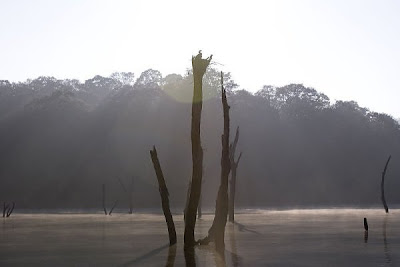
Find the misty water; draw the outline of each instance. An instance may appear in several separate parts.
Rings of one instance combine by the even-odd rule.
[[[400,210],[391,210],[387,216],[382,209],[328,209],[284,210],[280,211],[272,210],[238,210],[235,224],[227,223],[225,241],[225,259],[216,253],[212,245],[195,247],[196,266],[394,266],[400,262]],[[176,266],[185,266],[185,258],[183,250],[183,215],[174,215],[178,238],[178,245],[169,248],[167,228],[162,214],[138,213],[133,215],[116,213],[111,216],[100,214],[21,214],[16,213],[9,218],[3,219],[0,236],[0,266],[164,266],[168,264]],[[206,214],[196,223],[196,237],[201,238],[206,235],[214,215]],[[368,218],[369,234],[365,235],[363,224],[363,217]]]

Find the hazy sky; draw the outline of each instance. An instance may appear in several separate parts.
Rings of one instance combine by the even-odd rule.
[[[325,93],[333,100],[355,100],[361,105],[376,111],[389,113],[397,119],[400,115],[400,1],[392,0],[325,0],[227,1],[176,1],[154,0],[135,1],[69,0],[0,0],[0,79],[18,81],[43,75],[84,80],[98,74],[107,76],[116,71],[132,71],[138,76],[145,69],[152,68],[160,70],[163,75],[171,73],[183,73],[191,66],[190,57],[202,48],[204,56],[213,53],[217,68],[232,72],[234,78],[241,87],[254,92],[266,84],[279,86],[291,83],[302,83]]]

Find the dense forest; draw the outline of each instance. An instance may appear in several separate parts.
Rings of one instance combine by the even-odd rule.
[[[155,144],[169,189],[172,208],[183,210],[189,180],[191,176],[191,153],[190,136],[191,102],[193,91],[193,79],[190,71],[184,76],[173,74],[163,77],[159,71],[149,69],[136,78],[133,73],[115,73],[108,77],[97,76],[82,83],[77,80],[59,80],[52,77],[42,77],[17,83],[0,80],[0,201],[16,201],[18,208],[101,208],[102,184],[106,184],[108,205],[119,199],[119,208],[129,208],[122,184],[129,186],[133,176],[134,209],[159,207],[158,187],[149,153]],[[400,124],[389,115],[374,112],[359,106],[355,101],[332,101],[324,94],[300,84],[291,84],[283,87],[265,86],[254,94],[240,88],[227,72],[224,77],[231,114],[231,134],[240,125],[240,136],[237,151],[243,153],[237,176],[236,205],[241,207],[371,206],[380,204],[380,189],[381,173],[388,155],[393,155],[386,174],[386,198],[389,205],[400,202]],[[204,150],[203,207],[214,207],[219,182],[221,153],[220,140],[223,125],[219,86],[219,72],[210,68],[204,78],[204,101],[202,123],[202,141]]]

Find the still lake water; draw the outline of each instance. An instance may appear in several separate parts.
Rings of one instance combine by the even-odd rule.
[[[196,266],[400,266],[400,209],[392,209],[388,215],[382,209],[320,209],[275,211],[271,210],[240,210],[236,217],[237,224],[227,223],[225,240],[226,246],[225,259],[215,252],[212,245],[195,247]],[[185,259],[183,251],[183,215],[174,215],[178,239],[178,245],[168,248],[168,236],[166,224],[162,214],[149,214],[141,213],[132,215],[115,213],[111,217],[100,214],[22,214],[16,213],[9,218],[3,219],[0,234],[0,266],[167,266],[185,266]],[[196,238],[201,238],[205,236],[212,222],[213,215],[206,215],[196,223]],[[363,217],[368,218],[369,232],[365,237],[363,225]]]

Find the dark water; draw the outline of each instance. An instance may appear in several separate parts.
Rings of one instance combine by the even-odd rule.
[[[225,240],[226,246],[225,255],[217,254],[212,245],[196,247],[193,253],[195,266],[400,266],[400,210],[391,210],[387,216],[382,209],[318,209],[314,210],[290,210],[284,211],[246,210],[236,216],[237,224],[227,223]],[[178,245],[170,248],[168,244],[168,236],[164,216],[155,214],[116,214],[112,216],[101,214],[14,214],[9,218],[3,219],[0,234],[0,266],[164,266],[168,263],[178,266],[185,266],[185,257],[183,251],[183,217],[179,215],[174,216],[178,237]],[[205,236],[212,221],[213,215],[206,215],[196,224],[196,237],[201,238]],[[363,221],[364,216],[368,218],[369,232],[365,235]]]

